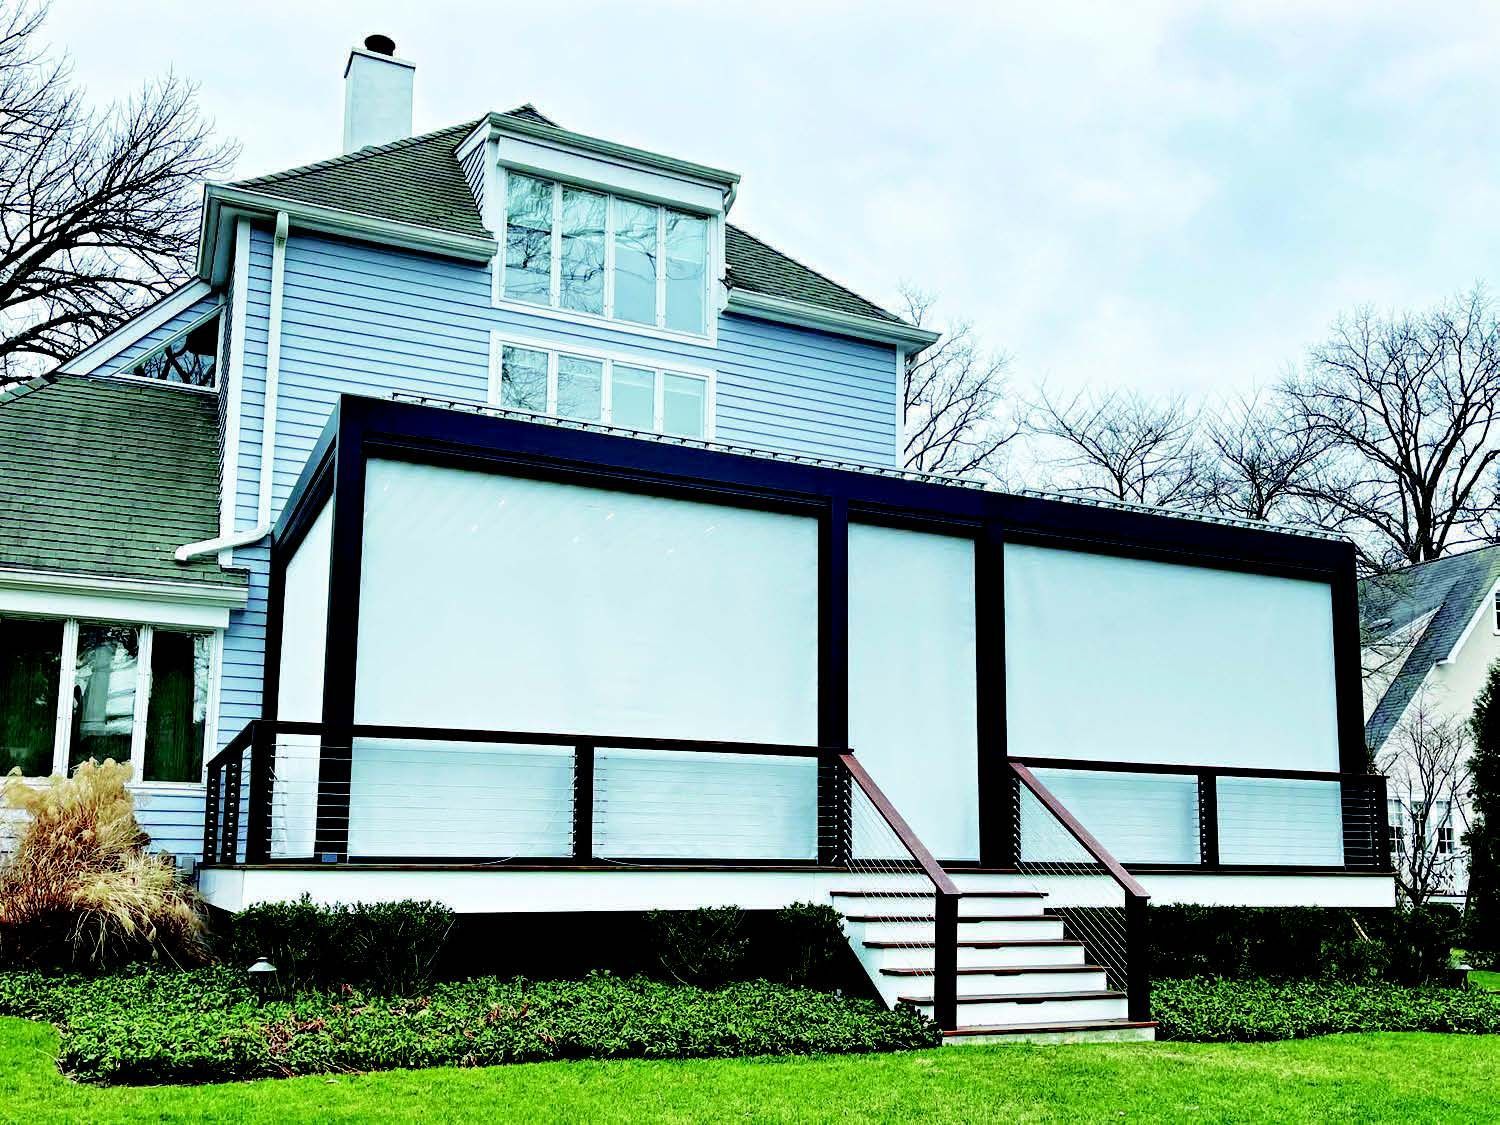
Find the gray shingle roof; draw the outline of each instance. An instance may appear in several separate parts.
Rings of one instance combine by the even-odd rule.
[[[1500,545],[1472,550],[1360,581],[1359,593],[1362,630],[1367,644],[1383,641],[1430,616],[1365,726],[1367,745],[1378,749],[1385,741],[1436,662],[1447,657],[1500,575]]]
[[[0,512],[0,566],[60,573],[242,585],[245,576],[222,570],[213,557],[179,565],[172,556],[178,545],[210,538],[218,533],[218,466],[216,400],[211,394],[89,376],[51,375],[28,381],[0,393]]]
[[[455,154],[456,147],[480,124],[475,120],[289,170],[241,181],[232,186],[280,198],[378,218],[414,224],[454,234],[490,237]],[[802,301],[822,308],[900,323],[901,319],[735,226],[726,224],[726,263],[730,286],[765,295]],[[506,115],[555,127],[555,123],[528,104],[509,111]]]

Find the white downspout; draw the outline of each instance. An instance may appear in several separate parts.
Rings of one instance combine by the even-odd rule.
[[[247,530],[229,532],[216,538],[180,546],[173,552],[177,562],[186,562],[197,557],[255,543],[265,538],[272,530],[271,510],[276,440],[280,347],[286,248],[289,226],[288,213],[278,212],[275,223],[268,314],[268,331],[262,430],[262,441],[256,526]],[[233,496],[225,499],[232,527]],[[238,459],[238,442],[236,438],[233,456]],[[231,393],[238,394],[240,389],[237,385]]]

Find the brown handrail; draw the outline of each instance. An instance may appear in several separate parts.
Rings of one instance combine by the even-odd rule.
[[[880,814],[940,893],[951,895],[961,894],[958,888],[863,767],[856,759],[851,750],[838,755],[840,760]]]
[[[1095,859],[1129,895],[1146,898],[1150,895],[1141,885],[1034,775],[1026,766],[1012,761],[1012,768],[1019,779],[1063,826]]]

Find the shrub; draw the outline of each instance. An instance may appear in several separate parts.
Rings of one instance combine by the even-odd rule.
[[[646,917],[661,966],[671,978],[683,983],[709,987],[717,986],[735,978],[741,971],[750,951],[751,943],[744,931],[744,913],[737,906],[679,911],[649,911]]]
[[[218,1081],[238,1078],[439,1066],[471,1066],[565,1058],[671,1058],[879,1051],[936,1046],[940,1037],[934,1025],[910,1007],[889,1011],[882,1004],[761,982],[735,984],[715,990],[596,973],[580,981],[505,981],[490,977],[436,986],[427,996],[411,999],[375,998],[348,992],[318,992],[258,1005],[241,971],[212,968],[172,974],[149,972],[118,979],[61,980],[24,974],[0,982],[0,1014],[51,1014],[62,1024],[61,1064],[78,1077],[113,1082]]]
[[[1305,907],[1275,908],[1166,906],[1151,908],[1149,915],[1150,958],[1155,977],[1211,976],[1229,978],[1384,980],[1418,983],[1442,979],[1447,969],[1457,916],[1452,907],[1427,907],[1412,912]]]
[[[409,996],[425,990],[432,982],[454,926],[454,912],[438,902],[408,900],[389,903],[319,905],[305,895],[298,901],[257,905],[230,918],[217,944],[222,959],[241,969],[263,956],[277,967],[276,986],[284,997],[303,989],[350,985],[386,995]]]
[[[1416,1031],[1472,1033],[1500,1033],[1500,995],[1473,990],[1376,983],[1353,984],[1324,981],[1227,980],[1196,978],[1157,981],[1152,988],[1152,1015],[1159,1023],[1158,1034],[1162,1039],[1233,1042],[1288,1039],[1338,1033],[1386,1031]]]
[[[170,857],[146,851],[149,839],[135,818],[133,798],[125,785],[131,770],[110,760],[101,765],[91,761],[79,766],[71,778],[54,777],[40,783],[22,781],[15,772],[0,787],[0,805],[19,811],[25,818],[13,851],[0,865],[0,963],[97,970],[144,959],[196,965],[205,958],[203,911],[199,899],[175,869]]]
[[[776,977],[787,983],[805,987],[818,987],[840,978],[839,968],[851,955],[845,939],[842,914],[829,904],[796,903],[775,912],[772,923],[774,935],[771,941],[762,943],[768,951],[782,960]]]

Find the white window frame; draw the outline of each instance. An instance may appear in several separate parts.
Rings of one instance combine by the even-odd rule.
[[[136,680],[133,707],[131,748],[129,762],[132,772],[130,787],[165,790],[189,790],[204,785],[206,763],[217,743],[223,644],[223,629],[146,623],[90,617],[65,617],[6,612],[6,617],[61,623],[62,635],[51,775],[68,776],[69,769],[80,625],[109,624],[131,628],[138,631]],[[203,751],[198,781],[160,781],[144,779],[145,747],[151,687],[151,654],[156,629],[209,636],[210,656]],[[25,780],[40,781],[35,776]]]
[[[654,338],[717,346],[718,310],[713,300],[715,279],[722,276],[722,217],[579,184],[565,183],[553,177],[515,168],[515,174],[550,183],[553,188],[549,301],[546,305],[505,297],[505,265],[508,222],[508,171],[502,165],[496,175],[497,198],[494,219],[500,244],[492,261],[491,299],[493,307],[545,318],[606,325],[612,329]],[[567,309],[560,306],[562,189],[566,186],[605,198],[604,286],[602,314]],[[616,199],[656,209],[657,222],[656,323],[648,325],[614,318],[615,204]],[[703,291],[704,331],[699,334],[666,327],[666,260],[665,215],[668,210],[704,220],[708,224]]]
[[[545,412],[529,411],[516,407],[503,407],[509,410],[584,424],[613,426],[612,377],[615,364],[651,371],[654,375],[654,396],[653,435],[686,440],[715,441],[717,372],[711,368],[673,362],[664,364],[652,358],[591,346],[575,347],[501,330],[492,330],[487,401],[490,406],[502,407],[501,384],[503,351],[507,346],[542,352],[547,355],[547,406]],[[596,422],[560,418],[557,412],[558,384],[558,360],[561,355],[602,363],[601,418]],[[676,375],[702,380],[705,385],[704,408],[704,432],[699,438],[665,434],[663,428],[665,375]]]
[[[110,373],[110,377],[137,383],[217,395],[219,391],[222,375],[220,368],[223,357],[222,348],[224,324],[222,317],[224,310],[223,305],[218,305],[136,358],[121,366],[119,370]],[[209,386],[199,386],[130,374],[132,369],[163,352],[166,348],[187,336],[213,317],[220,317],[216,332],[214,383]]]

